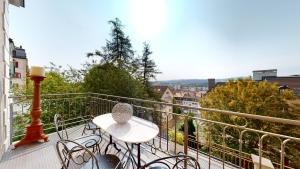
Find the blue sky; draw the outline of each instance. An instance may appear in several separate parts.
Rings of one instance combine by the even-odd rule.
[[[188,0],[75,0],[26,0],[25,8],[10,7],[10,37],[14,39],[15,44],[21,45],[26,49],[30,65],[49,65],[49,61],[64,66],[68,65],[78,68],[86,61],[86,53],[102,47],[105,43],[105,39],[109,39],[110,27],[107,21],[116,17],[120,18],[125,27],[124,31],[130,38],[136,53],[141,54],[143,41],[149,42],[153,53],[152,57],[162,73],[156,78],[159,80],[197,78],[224,78],[251,75],[251,70],[277,68],[280,75],[300,74],[300,0]]]

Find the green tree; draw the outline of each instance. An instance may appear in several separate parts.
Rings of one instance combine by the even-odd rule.
[[[143,97],[144,94],[142,84],[137,80],[132,77],[129,72],[124,69],[116,67],[111,63],[106,63],[102,65],[94,65],[85,76],[84,81],[85,90],[90,92],[94,92],[108,94],[123,96],[130,97]]]
[[[292,91],[286,90],[279,92],[278,87],[276,84],[264,81],[260,82],[257,82],[250,79],[240,79],[236,81],[229,81],[224,85],[216,87],[200,100],[200,103],[202,107],[219,109],[258,115],[269,116],[284,118],[292,118],[296,117],[292,115],[291,110],[287,102],[289,100],[294,98]],[[250,128],[277,133],[290,135],[291,130],[295,129],[295,126],[284,125],[276,124],[258,120],[247,119],[247,127]],[[245,125],[245,119],[235,116],[224,115],[224,114],[209,112],[211,113],[202,112],[202,117],[211,120],[232,124]],[[251,133],[244,136],[247,141],[243,145],[243,151],[250,153],[256,153],[258,142],[259,141],[257,135]],[[227,133],[231,137],[226,137],[226,143],[230,148],[238,149],[239,141],[239,136],[238,132],[231,128],[228,128]],[[270,152],[270,158],[274,161],[278,161],[277,157],[274,150],[280,148],[280,145],[272,139],[266,141],[264,147],[266,151]],[[213,125],[213,129],[214,135],[212,136],[215,143],[222,143],[222,132],[224,126],[218,125]],[[295,156],[300,156],[297,153],[290,151],[288,156],[292,159]],[[299,149],[299,145],[293,148]]]
[[[196,134],[194,134],[196,130],[193,118],[194,117],[194,113],[193,112],[189,112],[188,115],[189,119],[188,117],[188,134],[190,138],[194,139],[195,135]],[[184,124],[183,122],[179,130],[182,131],[184,131]]]
[[[294,98],[293,94],[290,90],[286,90],[282,92],[279,92],[277,84],[266,82],[267,81],[257,82],[250,79],[239,79],[241,80],[227,82],[226,85],[218,86],[208,93],[205,97],[200,100],[200,104],[204,107],[210,108],[214,108],[223,110],[227,110],[252,114],[268,116],[287,118],[293,118],[288,110],[289,106],[286,101]],[[218,120],[222,121],[226,120],[225,116],[217,114],[212,114],[207,116]],[[262,123],[258,127],[257,124],[250,127],[253,127],[264,130],[270,130],[274,127],[268,128],[271,127]],[[242,120],[234,117],[227,119],[229,123],[234,121],[232,120]]]
[[[121,22],[118,18],[113,19],[115,20],[110,20],[108,23],[112,25],[111,30],[111,39],[106,41],[106,45],[102,48],[102,51],[98,50],[97,50],[93,53],[88,53],[88,56],[99,56],[102,58],[101,62],[104,63],[108,62],[113,64],[119,68],[124,68],[128,70],[132,69],[131,68],[132,62],[134,59],[134,52],[132,48],[132,45],[128,36],[127,37],[122,29],[124,27]],[[94,62],[96,62],[95,59]]]
[[[139,70],[142,82],[146,87],[149,87],[149,82],[151,79],[155,79],[156,75],[160,73],[157,69],[157,67],[155,63],[150,57],[150,56],[153,52],[150,50],[150,46],[148,43],[144,42],[144,46],[142,58],[141,56],[139,63],[140,70]]]

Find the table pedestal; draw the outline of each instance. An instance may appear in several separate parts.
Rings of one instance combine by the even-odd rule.
[[[109,143],[106,147],[105,150],[105,154],[107,154],[108,148],[110,145],[113,145],[115,149],[119,152],[122,150],[118,148],[115,142],[113,142],[112,137],[110,134],[110,139]]]

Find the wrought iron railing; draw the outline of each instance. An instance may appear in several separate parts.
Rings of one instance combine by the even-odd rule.
[[[202,108],[198,108],[169,103],[147,100],[94,93],[70,93],[68,94],[51,94],[41,95],[42,103],[42,120],[44,124],[44,129],[46,133],[54,132],[53,115],[60,112],[64,117],[67,126],[71,127],[84,123],[86,119],[102,114],[110,112],[115,104],[119,102],[125,102],[133,105],[134,109],[134,115],[151,121],[157,124],[160,128],[160,132],[157,138],[147,144],[153,154],[157,154],[156,151],[160,151],[169,154],[185,153],[196,157],[205,168],[212,168],[213,163],[218,163],[222,169],[228,166],[239,168],[253,168],[254,166],[251,158],[251,154],[257,154],[261,162],[262,157],[270,159],[273,163],[274,167],[283,169],[300,167],[300,122],[296,120],[278,118],[221,110]],[[12,124],[11,141],[18,141],[24,134],[24,128],[30,121],[29,115],[32,96],[11,96],[12,103],[10,103]],[[193,118],[187,114],[177,114],[172,111],[176,108],[183,109],[202,113]],[[290,133],[282,129],[292,129],[298,131],[299,135],[296,132]]]

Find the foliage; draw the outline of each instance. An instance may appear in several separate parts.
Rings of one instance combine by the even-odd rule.
[[[142,57],[139,59],[139,63],[140,71],[139,69],[140,77],[141,79],[143,84],[147,87],[149,87],[149,82],[151,79],[155,79],[156,75],[160,73],[157,69],[156,67],[157,67],[155,63],[150,57],[150,56],[153,52],[150,50],[150,46],[148,43],[144,42],[144,46],[143,53]]]
[[[248,79],[240,79],[236,81],[229,81],[224,85],[216,87],[200,100],[201,107],[213,108],[258,115],[269,116],[284,118],[289,118],[293,119],[295,116],[291,113],[291,109],[287,101],[295,98],[294,97],[292,91],[288,90],[284,90],[279,92],[277,84],[266,82],[267,81],[258,82]],[[290,130],[294,128],[288,125],[283,125],[257,120],[247,119],[247,127],[260,130],[290,135]],[[242,125],[246,124],[244,118],[217,113],[209,112],[211,113],[202,112],[202,117],[215,121],[220,121],[226,123],[238,125]],[[243,151],[250,153],[256,153],[258,142],[259,141],[257,135],[248,132],[244,137],[246,141],[243,146]],[[237,150],[239,143],[239,133],[235,130],[231,128],[227,129],[226,145]],[[276,155],[274,150],[280,148],[280,144],[272,139],[266,139],[263,146],[265,151],[268,151],[271,159],[277,161],[279,160],[274,158],[279,155]],[[222,133],[224,126],[214,124],[213,129],[214,135],[212,136],[215,143],[222,143]],[[290,157],[297,156],[294,151]],[[293,147],[299,149],[299,147]]]
[[[101,65],[105,67],[109,65],[110,68],[114,68],[108,70],[113,77],[111,78],[106,75],[108,82],[104,82],[100,84],[89,83],[89,77],[85,77],[85,81],[87,85],[86,89],[103,93],[118,94],[122,96],[134,96],[148,98],[157,99],[157,95],[154,91],[152,87],[150,86],[149,81],[151,78],[155,78],[155,74],[159,73],[156,69],[155,62],[148,57],[153,53],[150,50],[150,45],[144,42],[144,47],[143,56],[140,58],[135,58],[131,43],[129,37],[124,33],[123,28],[124,27],[119,19],[115,18],[114,20],[110,20],[108,23],[112,25],[110,34],[111,36],[110,40],[107,40],[105,46],[103,46],[101,50],[97,50],[86,55],[90,58],[93,58],[91,63],[86,63],[86,70],[84,75],[88,76],[91,72],[95,73],[95,67],[101,66]],[[136,91],[134,94],[133,89],[129,90],[125,83],[121,83],[120,78],[128,82],[131,82],[130,85],[135,87]],[[135,80],[141,80],[141,83],[139,83]],[[101,89],[96,89],[99,87],[105,87]],[[121,77],[121,75],[125,75],[125,77]],[[115,73],[112,71],[118,71]],[[97,58],[93,56],[98,56]],[[118,87],[122,86],[122,88]],[[113,86],[118,85],[120,86]]]
[[[41,93],[47,94],[56,93],[69,93],[73,92],[73,93],[82,91],[81,90],[81,85],[77,83],[71,83],[66,80],[62,75],[57,72],[48,72],[46,73],[46,77],[41,83]],[[30,80],[27,84],[26,86],[22,86],[15,88],[13,88],[13,91],[14,95],[32,95],[33,93],[33,81]]]
[[[128,97],[143,97],[144,92],[143,91],[142,84],[137,80],[132,77],[126,69],[119,68],[110,63],[106,63],[102,65],[96,65],[92,68],[90,70],[86,75],[84,81],[85,90],[87,91],[107,94],[116,95]]]
[[[179,145],[183,145],[184,141],[184,137],[182,133],[178,131],[176,131],[176,143],[181,144]],[[171,141],[174,141],[175,143],[175,130],[172,130],[168,132],[168,136],[170,137]]]
[[[266,82],[267,81],[257,82],[249,79],[241,80],[227,82],[226,85],[216,87],[203,98],[199,101],[202,107],[214,108],[223,110],[227,110],[252,114],[268,116],[287,118],[292,118],[291,114],[289,113],[287,101],[294,98],[293,94],[290,90],[286,90],[279,92],[277,84]],[[233,124],[240,120],[240,123],[243,119],[238,118],[234,116],[230,117],[218,114],[210,114],[209,117],[219,121],[230,122]],[[272,130],[273,127],[268,125],[264,125],[264,123],[259,123],[255,122],[255,123],[252,127],[264,130]],[[203,115],[206,116],[205,112]]]
[[[177,106],[173,106],[173,113],[178,114],[182,114],[182,112],[181,108]],[[176,104],[176,100],[174,97],[172,102],[174,103],[172,104]],[[175,117],[177,117],[176,115]]]
[[[118,18],[115,18],[115,20],[110,20],[108,23],[112,25],[111,30],[111,39],[107,40],[106,44],[102,49],[102,51],[97,50],[93,53],[88,53],[88,56],[99,56],[102,58],[101,62],[104,63],[111,63],[118,67],[119,68],[123,68],[128,70],[131,68],[131,64],[133,60],[134,53],[129,37],[124,34],[123,29],[122,31],[123,26],[121,22]]]
[[[195,134],[194,134],[196,130],[193,118],[191,117],[194,117],[194,113],[193,112],[189,112],[188,115],[189,119],[188,117],[188,135],[190,138],[194,138],[195,136]],[[180,131],[184,131],[184,123],[182,123],[181,127],[179,129]]]

